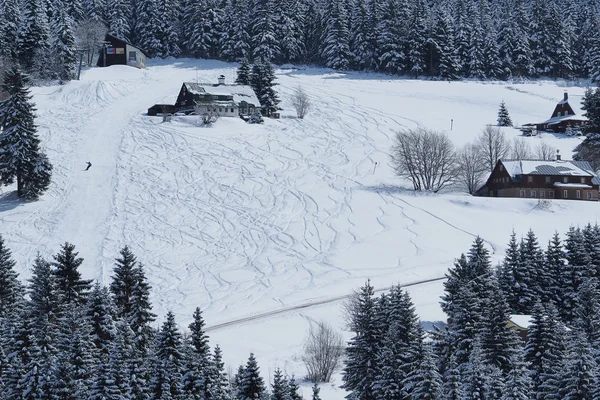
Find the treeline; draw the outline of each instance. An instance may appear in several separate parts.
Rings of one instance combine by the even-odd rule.
[[[446,326],[437,328],[428,338],[423,332],[408,294],[397,287],[376,299],[372,285],[367,283],[352,302],[350,326],[355,335],[349,342],[343,375],[344,386],[350,393],[348,398],[368,400],[433,399],[501,399],[505,400],[548,399],[600,399],[600,308],[600,227],[589,225],[582,229],[570,228],[563,243],[556,233],[544,252],[532,230],[519,240],[512,234],[504,260],[496,269],[492,267],[489,252],[481,238],[476,238],[469,252],[460,256],[448,273],[441,305],[448,318]],[[526,342],[508,324],[511,313],[532,315]]]
[[[221,350],[217,344],[211,351],[200,309],[196,309],[188,332],[182,333],[178,328],[173,314],[169,312],[158,330],[153,326],[156,319],[149,299],[151,288],[142,265],[127,247],[120,250],[108,288],[81,278],[79,268],[83,262],[72,244],[65,243],[51,261],[38,255],[27,283],[19,281],[11,253],[0,236],[0,386],[2,399],[37,400],[59,399],[80,400],[167,399],[240,400],[265,398],[268,394],[272,400],[300,400],[299,388],[293,376],[289,378],[276,369],[270,391],[262,378],[254,355],[231,377],[226,373]]]
[[[240,61],[245,58],[280,63],[295,62],[316,64],[338,69],[349,69],[452,79],[467,77],[482,79],[503,79],[536,77],[600,79],[600,7],[596,0],[538,0],[531,2],[523,0],[447,0],[192,0],[2,0],[0,10],[0,47],[5,57],[19,60],[27,70],[65,80],[72,75],[76,47],[90,49],[89,42],[102,40],[102,30],[127,39],[158,57],[180,56]]]

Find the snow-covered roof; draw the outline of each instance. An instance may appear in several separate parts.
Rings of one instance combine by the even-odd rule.
[[[189,92],[196,94],[228,95],[232,95],[234,101],[238,104],[243,101],[250,103],[258,107],[260,104],[252,87],[244,85],[233,85],[205,83],[187,82],[185,84]]]
[[[509,174],[514,177],[518,175],[556,175],[579,176],[597,176],[587,161],[583,161],[559,160],[555,161],[533,160],[500,160]]]
[[[532,316],[530,315],[510,315],[510,321],[519,327],[524,328],[528,328],[532,323]]]
[[[588,185],[580,183],[568,183],[556,182],[552,185],[556,187],[562,187],[583,188],[590,189],[593,187]]]
[[[588,121],[588,118],[582,116],[572,115],[567,115],[565,116],[557,116],[549,119],[543,122],[537,123],[539,125],[545,124],[548,125],[553,125],[558,124],[563,121],[575,120],[576,121]]]

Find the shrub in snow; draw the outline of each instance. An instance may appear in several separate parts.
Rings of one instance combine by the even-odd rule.
[[[256,124],[263,123],[264,121],[260,112],[259,111],[255,111],[250,117],[248,121],[248,123],[252,124]]]

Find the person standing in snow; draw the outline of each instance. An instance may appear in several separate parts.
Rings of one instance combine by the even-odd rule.
[[[87,164],[87,169],[86,167],[85,171],[90,170],[88,169],[92,166],[91,162],[88,161]]]

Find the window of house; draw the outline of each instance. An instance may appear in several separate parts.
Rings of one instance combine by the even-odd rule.
[[[499,190],[498,193],[498,197],[503,197],[504,195],[504,190]]]
[[[557,114],[557,116],[561,116],[562,113],[559,111]]]
[[[222,107],[219,107],[219,112],[222,112]]]
[[[563,190],[563,198],[568,198],[568,190]]]
[[[549,176],[546,176],[545,178],[545,182],[548,183],[550,183],[551,179]]]
[[[592,199],[592,194],[589,190],[587,193],[587,199],[590,200]]]
[[[582,191],[578,190],[576,192],[576,197],[577,199],[581,199],[581,192]]]
[[[563,181],[564,183],[568,183],[568,177],[563,177]]]
[[[581,183],[585,183],[585,177],[582,177],[581,179]]]
[[[504,170],[503,165],[500,165],[499,167],[500,171],[503,171]]]
[[[548,194],[548,198],[553,199],[555,194],[554,191],[549,191]]]
[[[530,196],[531,198],[535,198],[536,196],[536,192],[535,190],[531,190],[530,192]]]
[[[135,62],[137,61],[136,56],[136,52],[134,51],[130,51],[129,54],[129,62]]]
[[[528,182],[532,183],[533,181],[533,176],[528,176]]]
[[[231,108],[231,113],[235,112],[234,111],[234,108]]]
[[[525,196],[525,190],[520,190],[520,197],[524,198]]]
[[[545,191],[542,190],[539,192],[539,196],[540,198],[544,198],[545,196]]]

